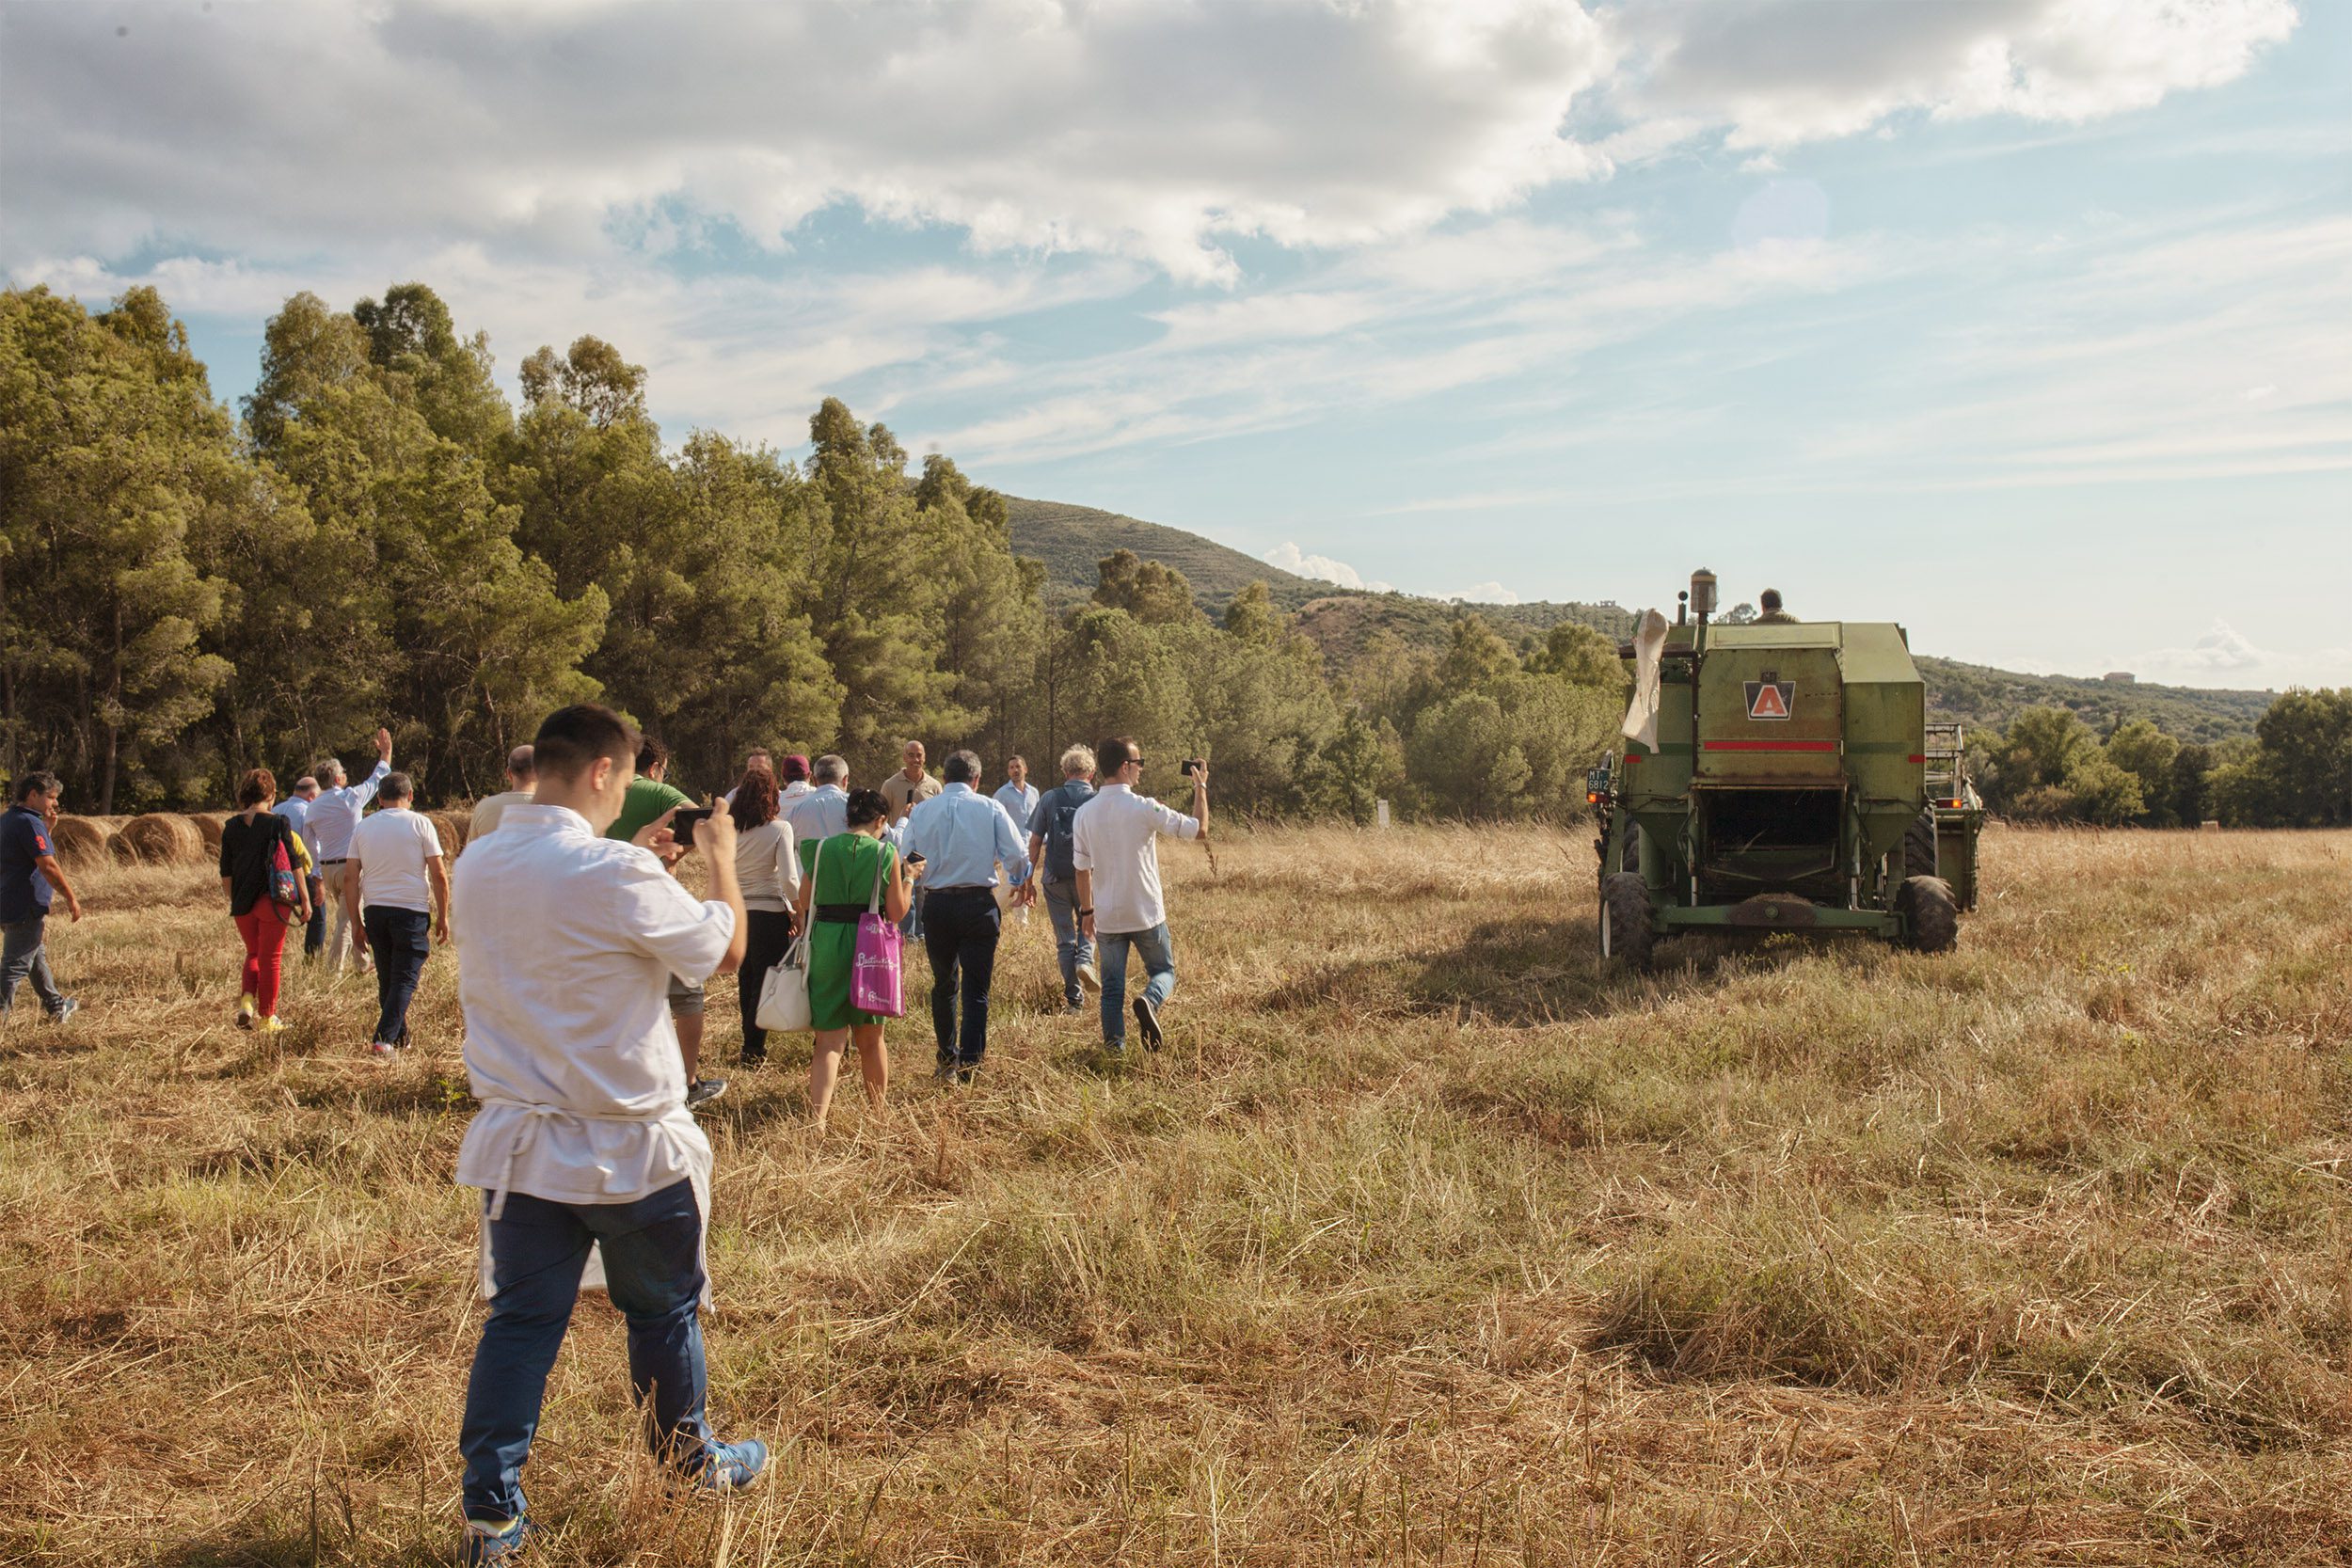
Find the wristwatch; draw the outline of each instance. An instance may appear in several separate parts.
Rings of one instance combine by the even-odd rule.
[[[1092,908],[1082,908],[1077,912],[1080,917],[1091,917],[1095,912]]]

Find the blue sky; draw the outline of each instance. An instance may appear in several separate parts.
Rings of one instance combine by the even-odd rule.
[[[224,398],[250,388],[263,320],[297,288],[343,305],[405,277],[432,282],[511,372],[532,347],[594,331],[650,367],[652,404],[673,438],[699,424],[796,451],[816,400],[832,393],[989,484],[1187,527],[1295,569],[1433,594],[1660,602],[1702,563],[1741,598],[1772,582],[1802,615],[1905,620],[1919,649],[2010,666],[2232,686],[2352,683],[2352,8],[2255,0],[1980,0],[1968,6],[1721,0],[1707,6],[1004,3],[865,8],[78,5],[0,8],[0,269],[92,300],[150,281],[183,313]]]

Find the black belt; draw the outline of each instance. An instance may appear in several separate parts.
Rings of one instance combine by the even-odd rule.
[[[348,857],[338,857],[338,858],[319,860],[316,863],[322,868],[326,866],[342,864],[346,863]]]
[[[814,911],[816,920],[827,923],[854,924],[868,911],[866,906],[853,904],[822,904],[815,906]]]
[[[930,895],[940,895],[951,893],[993,893],[993,884],[957,884],[953,885],[932,887],[927,890]]]

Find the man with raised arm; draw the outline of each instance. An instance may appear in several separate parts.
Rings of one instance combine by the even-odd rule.
[[[349,784],[341,760],[330,756],[318,763],[312,772],[322,788],[308,809],[303,834],[319,874],[337,895],[335,916],[327,945],[329,971],[340,972],[347,955],[354,957],[363,971],[373,966],[364,947],[365,935],[358,908],[340,895],[349,844],[366,808],[391,769],[392,739],[389,729],[380,727],[373,739],[378,762],[366,779],[357,785]]]

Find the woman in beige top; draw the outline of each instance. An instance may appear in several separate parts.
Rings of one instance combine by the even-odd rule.
[[[765,977],[789,949],[793,932],[792,910],[801,879],[793,828],[779,816],[778,785],[772,772],[752,768],[739,782],[727,809],[737,828],[736,871],[747,912],[747,944],[738,977],[742,1033],[741,1061],[748,1066],[765,1062],[767,1036],[755,1021]]]

